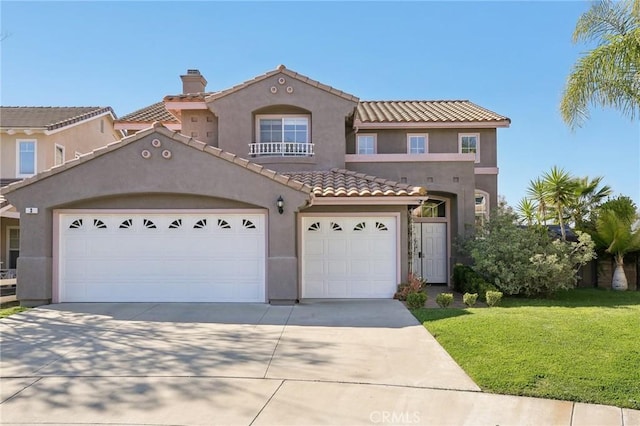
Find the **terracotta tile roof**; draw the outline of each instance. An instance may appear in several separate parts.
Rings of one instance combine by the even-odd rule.
[[[169,95],[165,96],[163,100],[166,102],[176,101],[183,102],[204,102],[206,97],[214,94],[218,92],[201,92],[199,93],[189,93],[185,94]]]
[[[356,120],[362,123],[413,123],[472,122],[510,122],[510,119],[475,104],[467,100],[438,100],[434,101],[362,101],[358,104],[356,112]]]
[[[7,128],[43,128],[47,130],[53,130],[88,119],[95,116],[110,112],[114,119],[117,117],[111,107],[25,107],[4,106],[0,108],[0,127]]]
[[[116,121],[120,123],[126,122],[145,123],[153,123],[157,121],[164,123],[180,123],[179,119],[169,112],[165,107],[163,102],[156,103],[128,114]]]
[[[213,93],[206,98],[207,102],[223,97],[230,94],[275,75],[281,73],[300,81],[351,101],[358,102],[359,98],[347,93],[327,85],[321,83],[308,77],[288,69],[283,65],[279,65],[276,69],[234,86],[228,89]]]
[[[326,171],[314,171],[282,173],[311,187],[315,197],[361,197],[384,196],[422,196],[427,194],[425,188],[400,183],[343,169],[336,168]]]

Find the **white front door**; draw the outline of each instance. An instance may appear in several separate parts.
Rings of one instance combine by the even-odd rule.
[[[397,260],[397,217],[393,216],[370,217],[366,216],[327,217],[304,216],[302,220],[302,298],[392,298],[398,285]]]
[[[151,212],[147,213],[119,211],[113,213],[65,211],[58,216],[58,297],[60,302],[265,302],[265,215],[253,213],[216,214],[211,212],[191,213]]]
[[[413,223],[413,238],[414,242],[413,253],[413,272],[418,275],[427,280],[428,283],[447,283],[448,260],[447,249],[447,223]]]

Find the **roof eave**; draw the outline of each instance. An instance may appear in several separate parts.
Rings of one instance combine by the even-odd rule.
[[[407,196],[360,196],[338,197],[323,197],[317,196],[313,197],[310,205],[382,205],[418,205],[429,197],[426,195],[409,195]]]
[[[354,120],[353,128],[358,129],[400,129],[405,128],[414,129],[418,128],[422,129],[429,128],[509,128],[511,123],[510,119],[490,121],[458,121],[436,122],[363,122],[358,119]]]

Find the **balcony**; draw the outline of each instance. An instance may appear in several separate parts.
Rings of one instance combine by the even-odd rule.
[[[271,156],[294,157],[306,157],[313,156],[314,152],[314,144],[310,143],[286,142],[267,142],[263,143],[255,143],[249,144],[249,155],[253,157],[258,156]]]

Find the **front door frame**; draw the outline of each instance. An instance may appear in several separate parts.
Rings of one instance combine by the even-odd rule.
[[[446,258],[446,283],[448,287],[451,287],[450,265],[451,261],[451,255],[452,251],[451,246],[452,243],[451,238],[451,199],[446,197],[436,196],[431,196],[431,194],[427,200],[441,201],[445,202],[445,217],[426,218],[422,217],[412,217],[411,219],[412,223],[446,223],[446,251],[447,249]],[[408,232],[414,232],[410,228]],[[409,244],[413,244],[412,239]],[[408,225],[411,228],[412,224]]]

